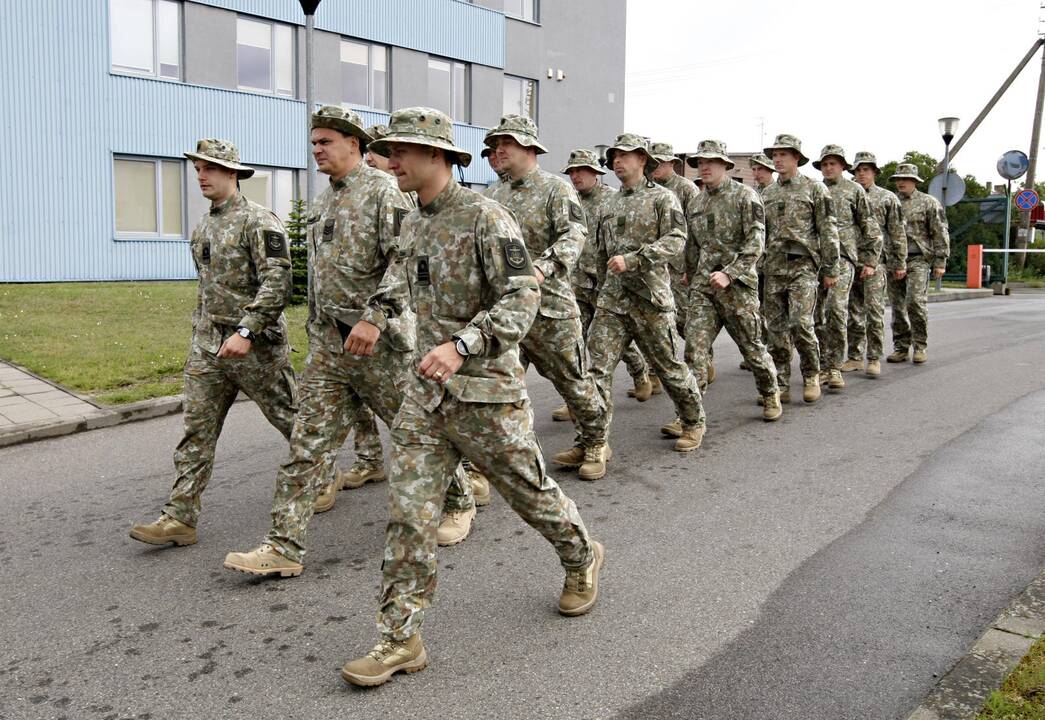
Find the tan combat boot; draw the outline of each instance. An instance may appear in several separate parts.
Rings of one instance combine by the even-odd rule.
[[[823,369],[819,371],[818,377],[820,386],[822,387],[827,385],[829,378],[829,370]]]
[[[575,445],[568,450],[557,453],[552,457],[552,461],[561,467],[574,468],[580,467],[583,463],[585,458],[585,450],[583,446]]]
[[[151,523],[133,525],[129,533],[130,537],[141,542],[153,545],[165,545],[171,543],[177,546],[194,545],[197,541],[197,533],[195,528],[187,525],[165,514],[161,514],[158,519]]]
[[[253,550],[245,553],[230,552],[226,556],[223,566],[228,569],[259,576],[278,575],[282,577],[297,577],[303,572],[303,565],[288,558],[283,555],[271,545],[265,543]]]
[[[820,381],[818,375],[812,375],[804,379],[803,400],[808,403],[814,403],[820,399],[821,395]]]
[[[841,370],[842,373],[846,373],[860,370],[863,366],[861,359],[857,359],[850,358],[842,365]]]
[[[887,363],[902,363],[907,362],[908,358],[908,350],[901,350],[897,349],[891,354],[887,358]]]
[[[578,477],[582,480],[594,481],[602,478],[606,475],[607,447],[600,444],[586,449],[585,451],[583,464],[579,467]]]
[[[916,348],[913,353],[912,360],[914,364],[924,364],[927,360],[927,353],[926,349],[922,348]]]
[[[827,385],[830,390],[840,390],[845,388],[845,382],[841,372],[836,369],[828,370],[828,380]]]
[[[680,452],[684,453],[693,451],[700,447],[706,429],[703,425],[689,429],[684,429],[674,446],[674,450]]]
[[[636,388],[651,382],[649,375],[644,375],[638,378],[633,378],[633,387],[626,392],[627,396],[631,398],[635,398]]]
[[[778,385],[779,399],[782,404],[791,404],[791,394],[789,382],[787,383],[781,383],[778,376]]]
[[[572,419],[571,413],[567,405],[563,404],[553,410],[552,415],[553,421],[563,422],[564,421],[571,421]]]
[[[716,371],[713,362],[709,362],[707,372],[707,385],[711,384],[715,381],[716,377]]]
[[[666,425],[662,426],[661,431],[663,435],[676,438],[681,437],[683,430],[680,418],[677,418]]]
[[[867,364],[866,373],[867,377],[876,378],[881,375],[881,365],[879,360],[875,359],[876,360],[869,360]]]
[[[465,469],[466,477],[473,495],[473,499],[476,506],[488,506],[491,500],[491,491],[489,482],[485,476],[470,466]]]
[[[357,459],[348,471],[337,470],[338,489],[357,489],[369,482],[381,482],[387,479],[383,464],[374,465]]]
[[[762,396],[763,404],[763,419],[768,422],[775,421],[781,417],[782,413],[782,407],[779,398],[779,392],[776,392]]]
[[[416,633],[404,641],[396,641],[386,637],[364,657],[346,663],[341,670],[341,676],[345,681],[354,685],[367,687],[381,685],[388,681],[395,672],[413,673],[424,669],[428,663],[427,655],[419,633]]]
[[[476,507],[465,510],[458,510],[445,512],[437,530],[437,542],[439,546],[452,546],[464,541],[469,535],[472,523],[476,513]]]
[[[639,402],[644,402],[650,399],[652,395],[653,386],[651,381],[647,378],[642,382],[636,382],[632,396]]]
[[[652,389],[652,395],[658,395],[664,392],[662,384],[658,376],[654,375],[651,379]]]
[[[587,613],[597,601],[599,573],[604,562],[605,553],[603,545],[597,541],[592,541],[593,558],[587,567],[576,569],[567,569],[564,585],[559,602],[559,613],[565,616],[578,616]]]
[[[334,507],[336,499],[338,481],[334,481],[324,487],[320,494],[317,497],[314,507],[314,513],[318,514],[328,511]]]

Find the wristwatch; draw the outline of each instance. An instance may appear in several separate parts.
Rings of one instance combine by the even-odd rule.
[[[467,347],[462,339],[457,339],[455,344],[455,348],[458,354],[465,358],[469,357],[470,353]]]
[[[252,331],[245,327],[241,326],[236,328],[236,333],[240,336],[253,342],[255,341],[255,335]]]

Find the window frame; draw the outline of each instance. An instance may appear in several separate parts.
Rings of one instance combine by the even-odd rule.
[[[112,206],[113,239],[117,241],[140,241],[187,242],[189,238],[186,231],[187,225],[187,180],[186,163],[184,159],[158,156],[147,156],[112,153],[112,195],[113,199]],[[117,161],[148,163],[153,164],[154,180],[154,192],[156,207],[156,232],[140,231],[120,231],[117,226],[117,189],[116,166]],[[181,232],[177,234],[167,234],[163,232],[163,190],[162,171],[164,162],[174,163],[179,169]]]
[[[449,58],[429,54],[426,64],[426,72],[430,73],[432,61],[449,64],[450,87],[449,108],[448,114],[454,123],[471,124],[472,112],[472,85],[471,70],[472,64]],[[455,80],[457,68],[464,68],[464,111],[467,118],[460,118],[454,117],[454,111],[456,96],[456,84]],[[429,103],[431,101],[430,92],[432,88],[426,88]]]
[[[110,73],[135,77],[142,77],[171,82],[184,82],[184,63],[185,55],[184,32],[184,3],[180,0],[150,0],[151,9],[152,57],[153,68],[149,71],[137,68],[116,64],[113,55],[113,15],[112,0],[108,1],[109,21],[108,26],[110,58]],[[176,25],[178,49],[178,71],[177,78],[160,74],[160,47],[158,27],[159,15],[158,7],[160,2],[165,2],[175,7],[177,12],[177,20]]]
[[[274,205],[276,189],[275,172],[290,172],[291,206],[293,210],[293,202],[302,198],[298,168],[257,165],[252,165],[256,173],[250,178],[241,180],[241,184],[266,173],[269,178],[269,196],[264,206],[276,214],[280,221],[286,223],[288,219],[280,215]],[[241,188],[241,193],[245,195]]]
[[[367,104],[363,105],[347,101],[342,97],[340,104],[344,108],[355,108],[378,111],[386,113],[390,111],[391,80],[391,47],[385,44],[372,42],[357,38],[345,36],[341,36],[339,46],[339,70],[342,70],[341,83],[341,91],[343,97],[344,91],[344,84],[343,65],[352,64],[340,59],[342,49],[345,43],[349,43],[366,48],[367,52],[366,74],[367,80]],[[374,78],[374,59],[376,50],[384,53],[385,66],[384,73],[385,77],[384,88],[385,107],[379,107],[374,104],[374,91],[375,87]]]
[[[534,110],[533,117],[530,118],[534,123],[539,125],[539,114],[540,110],[539,93],[540,83],[537,79],[525,77],[508,73],[503,73],[502,88],[502,101],[503,99],[503,83],[509,79],[513,80],[520,81],[520,100],[522,99],[521,95],[522,89],[528,81],[533,84],[533,102]],[[502,112],[507,113],[507,109],[502,108]]]
[[[511,19],[536,25],[540,25],[540,0],[522,0],[523,3],[531,2],[533,10],[533,18],[528,18],[503,11],[504,17]]]
[[[237,25],[236,36],[236,67],[237,81],[236,90],[292,99],[297,99],[297,39],[296,26],[267,19],[243,14],[236,14]],[[238,49],[240,45],[239,26],[240,20],[268,26],[269,30],[269,49],[270,59],[268,64],[269,88],[259,88],[240,84],[240,72],[239,53]],[[277,64],[276,56],[277,40],[276,35],[277,27],[285,27],[290,29],[291,46],[289,55],[291,64],[291,82],[293,86],[288,93],[276,88]]]

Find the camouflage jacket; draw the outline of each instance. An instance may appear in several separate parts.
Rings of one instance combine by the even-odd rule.
[[[710,290],[709,277],[712,272],[719,271],[726,273],[732,280],[757,289],[758,281],[755,266],[764,249],[765,227],[765,212],[761,198],[753,188],[727,177],[718,188],[707,187],[698,197],[693,214],[689,219],[689,239],[686,246],[686,272],[690,280],[690,285],[706,291]]]
[[[876,267],[882,251],[882,235],[879,225],[868,200],[867,194],[860,185],[849,179],[843,177],[833,181],[827,179],[825,183],[832,198],[832,203],[835,215],[841,254],[855,265]]]
[[[868,200],[875,215],[883,235],[883,258],[888,271],[906,270],[907,240],[901,204],[898,197],[893,193],[873,183],[867,190]]]
[[[687,235],[690,231],[688,225],[689,221],[695,210],[697,201],[700,196],[700,191],[693,182],[677,173],[673,172],[665,181],[655,181],[660,185],[672,191],[679,200],[687,226]],[[685,249],[677,257],[668,262],[678,273],[684,272],[685,260]]]
[[[211,208],[192,233],[190,247],[199,278],[196,308],[193,315],[193,324],[198,342],[208,351],[216,352],[235,327],[242,326],[273,342],[284,342],[286,335],[286,324],[282,312],[291,296],[292,276],[286,234],[281,222],[272,212],[237,193],[222,204]]]
[[[636,296],[647,301],[659,310],[668,311],[675,309],[668,271],[669,260],[684,252],[686,237],[686,224],[678,198],[665,188],[640,182],[637,186],[620,190],[606,205],[600,222],[597,241],[598,247],[599,290],[597,306],[613,312],[624,313],[629,311]],[[610,258],[619,255],[624,257],[627,269],[619,274],[609,273],[606,266]]]
[[[540,312],[542,316],[553,318],[574,318],[580,315],[572,289],[571,277],[587,237],[585,218],[575,190],[562,178],[536,167],[523,178],[499,184],[490,196],[511,211],[520,227],[534,267],[541,270],[545,277],[540,289],[542,298]]]
[[[616,189],[600,182],[586,194],[580,194],[580,201],[585,215],[588,234],[586,242],[574,271],[572,281],[575,287],[587,289],[595,289],[598,285],[599,270],[598,261],[597,233],[599,220],[607,204],[612,201],[617,192]]]
[[[818,267],[821,275],[836,277],[839,271],[839,244],[830,195],[824,185],[797,173],[791,180],[778,179],[763,191],[767,228],[764,270],[767,275],[786,275],[788,268],[788,254],[809,255]]]
[[[446,392],[463,402],[509,403],[528,398],[518,345],[531,326],[540,306],[540,290],[517,224],[504,207],[453,181],[428,205],[410,212],[403,221],[398,257],[375,297],[390,314],[400,314],[404,299],[416,314],[417,361],[435,347],[456,338],[465,342],[470,354],[458,372],[443,385],[419,376],[416,362],[405,380],[405,394],[430,411],[438,407]]]
[[[940,202],[930,195],[916,190],[909,197],[899,195],[908,243],[908,258],[919,254],[935,268],[945,268],[949,253],[949,234],[945,211]]]
[[[391,176],[361,162],[343,178],[331,182],[315,201],[309,221],[309,253],[312,272],[310,302],[318,322],[339,324],[342,336],[360,319],[379,327],[396,350],[405,351],[412,349],[412,329],[409,316],[388,318],[378,304],[371,300],[396,254],[401,221],[412,205]]]

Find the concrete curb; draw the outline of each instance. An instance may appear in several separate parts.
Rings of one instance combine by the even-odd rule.
[[[4,447],[91,430],[178,413],[182,411],[183,396],[178,395],[138,402],[110,409],[99,406],[103,412],[97,415],[81,416],[52,422],[27,424],[0,432],[0,447]]]
[[[942,302],[977,299],[990,297],[994,294],[992,290],[988,288],[982,289],[946,289],[940,292],[936,293],[931,292],[928,296],[928,302]]]
[[[975,718],[991,692],[999,688],[1004,679],[1045,631],[1045,571],[1043,571],[995,620],[973,646],[940,680],[935,688],[918,707],[908,716],[907,720],[965,720]]]

